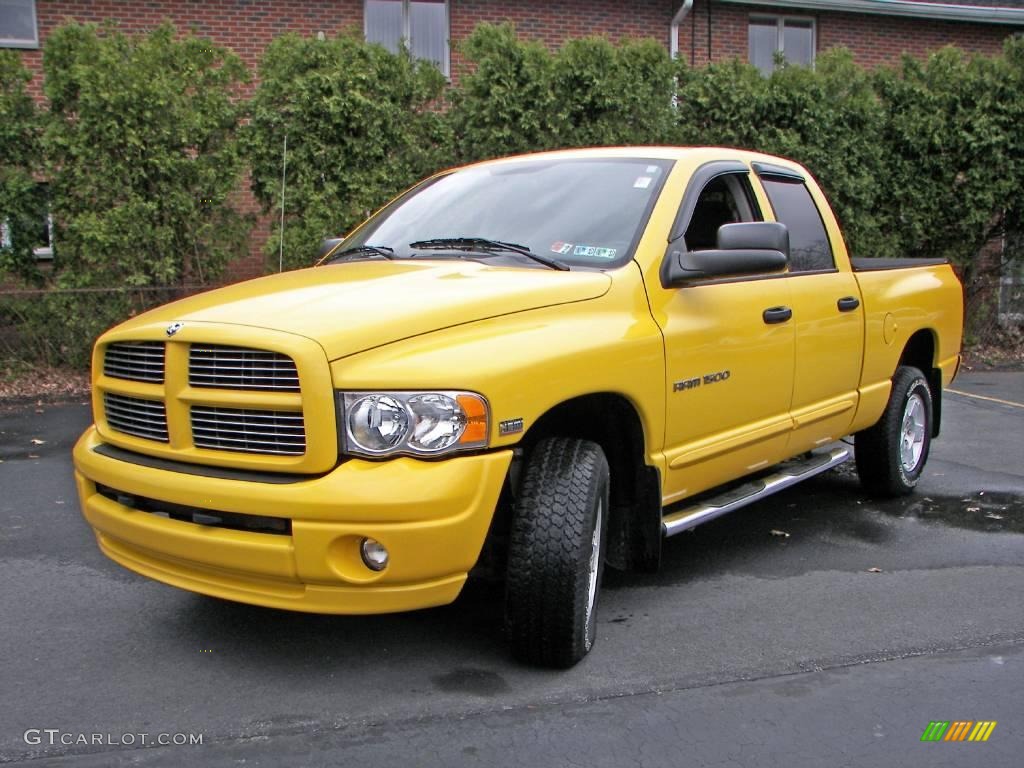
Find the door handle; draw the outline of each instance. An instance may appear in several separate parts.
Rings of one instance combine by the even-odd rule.
[[[763,313],[763,319],[766,324],[775,324],[784,322],[788,320],[792,317],[792,311],[789,307],[781,306],[765,309]]]
[[[837,307],[839,311],[844,312],[852,311],[858,308],[861,302],[856,297],[848,296],[839,299],[837,302]]]

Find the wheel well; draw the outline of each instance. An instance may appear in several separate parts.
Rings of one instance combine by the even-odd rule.
[[[936,345],[934,332],[929,329],[920,329],[909,338],[900,358],[899,365],[916,367],[924,373],[928,381],[933,403],[933,422],[932,437],[938,437],[940,429],[942,406],[942,392],[941,371],[935,365]]]
[[[528,430],[520,444],[525,456],[529,455],[534,446],[546,437],[573,437],[592,441],[600,445],[608,461],[611,479],[610,488],[611,513],[609,521],[608,562],[616,568],[647,571],[656,570],[660,557],[661,537],[661,497],[660,476],[657,469],[646,465],[643,427],[636,409],[630,401],[622,395],[611,393],[594,393],[562,402],[548,411]]]

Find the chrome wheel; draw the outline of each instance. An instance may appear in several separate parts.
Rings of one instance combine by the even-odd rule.
[[[589,562],[589,579],[584,631],[585,637],[585,647],[589,650],[592,643],[592,622],[597,595],[600,570],[601,540],[603,525],[603,500],[599,500],[596,511],[592,539],[592,549]]]
[[[926,408],[923,398],[916,392],[907,397],[902,420],[900,444],[900,456],[903,469],[908,473],[914,472],[920,462],[924,449],[926,434]]]

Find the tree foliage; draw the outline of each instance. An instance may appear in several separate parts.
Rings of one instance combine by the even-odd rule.
[[[347,34],[322,40],[289,34],[273,40],[260,64],[260,84],[251,102],[251,124],[245,136],[246,152],[252,167],[252,189],[266,210],[279,210],[284,173],[284,264],[289,267],[309,265],[323,237],[346,232],[397,193],[450,160],[443,116],[435,107],[445,88],[445,79],[432,65],[413,61],[406,51],[395,56],[381,47]],[[276,267],[280,233],[275,231],[266,247]],[[284,151],[287,136],[287,162]]]
[[[555,148],[604,145],[666,143],[676,120],[671,105],[674,65],[662,47],[652,40],[626,41],[616,46],[600,36],[571,40],[554,53],[536,42],[518,40],[513,25],[480,24],[461,45],[471,67],[452,94],[453,106],[448,115],[454,137],[456,157],[464,161]]]
[[[923,62],[906,56],[899,66],[866,71],[855,66],[848,52],[838,50],[820,56],[814,71],[800,67],[783,67],[765,79],[746,63],[734,62],[680,72],[680,143],[720,143],[787,156],[804,163],[819,180],[836,209],[852,252],[861,256],[945,257],[953,261],[969,283],[978,267],[978,255],[985,243],[1021,228],[1020,201],[1024,192],[1024,99],[1024,39],[1009,40],[1002,57],[968,56],[953,47],[936,52]]]
[[[885,150],[879,142],[883,109],[874,91],[870,74],[854,65],[850,53],[840,49],[820,56],[815,71],[804,67],[782,67],[765,79],[755,67],[735,60],[701,69],[683,68],[680,74],[678,143],[734,146],[792,158],[804,164],[823,185],[855,253],[894,256],[881,234],[877,208],[885,180]]]
[[[881,70],[874,76],[876,90],[883,107],[881,144],[888,154],[885,184],[887,205],[881,213],[882,223],[899,252],[949,259],[962,266],[968,279],[974,276],[974,257],[988,241],[1021,230],[1021,201],[1024,194],[1024,66],[1024,39],[1009,40],[1003,57],[969,57],[954,48],[943,49],[922,62],[906,57],[900,70]]]
[[[62,285],[169,285],[187,278],[204,282],[218,275],[229,258],[243,253],[248,226],[230,205],[229,196],[238,186],[242,163],[236,139],[240,108],[234,93],[248,75],[237,56],[200,38],[179,35],[168,23],[145,35],[128,36],[111,27],[70,24],[51,32],[44,49],[45,93],[49,101],[49,115],[43,141],[52,193],[52,208],[57,227],[55,251]]]
[[[39,138],[41,129],[40,116],[26,88],[31,76],[13,51],[0,49],[0,224],[3,236],[0,240],[0,274],[7,272],[31,283],[39,283],[43,279],[32,252],[45,209],[40,188],[35,179],[40,169],[42,156]]]
[[[947,48],[922,61],[907,58],[898,66],[864,71],[842,50],[821,55],[814,69],[783,66],[766,79],[751,65],[736,60],[695,69],[672,59],[653,40],[613,43],[599,37],[570,40],[557,51],[518,38],[513,26],[481,24],[461,45],[467,68],[452,86],[432,67],[347,34],[323,40],[284,35],[269,45],[260,66],[260,84],[246,106],[234,96],[247,75],[236,56],[166,25],[143,37],[71,24],[51,33],[43,55],[49,112],[39,114],[25,90],[27,75],[10,51],[0,54],[0,203],[13,234],[38,225],[40,157],[51,181],[59,268],[64,284],[170,284],[186,275],[209,278],[242,246],[243,222],[229,204],[244,160],[251,169],[251,187],[266,211],[278,212],[285,170],[285,265],[309,265],[322,237],[345,232],[408,185],[443,167],[493,156],[565,147],[624,144],[714,144],[754,149],[795,158],[806,165],[826,189],[855,254],[865,256],[943,256],[955,262],[970,281],[982,244],[1004,235],[1017,244],[1024,220],[1024,39],[1009,40],[1002,56],[978,57]],[[17,237],[0,251],[0,269],[38,279],[27,238]],[[240,142],[238,126],[243,105],[251,118]],[[279,236],[275,230],[266,249],[276,257]]]

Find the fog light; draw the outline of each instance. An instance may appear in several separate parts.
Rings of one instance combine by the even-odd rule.
[[[361,543],[360,550],[362,559],[365,565],[370,569],[374,571],[382,571],[387,566],[389,557],[387,550],[381,543],[371,538],[364,538]]]

